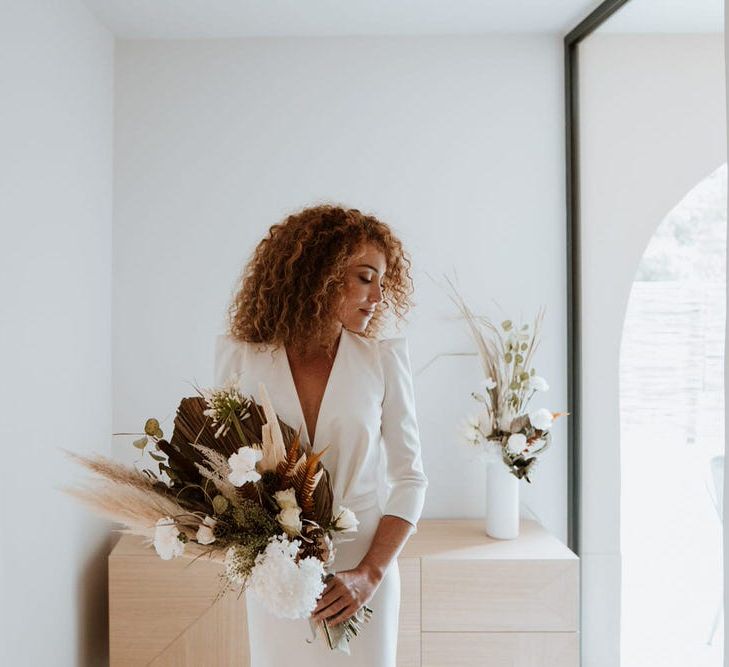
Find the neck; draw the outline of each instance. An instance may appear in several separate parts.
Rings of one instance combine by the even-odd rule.
[[[311,342],[307,345],[304,351],[298,353],[294,352],[294,356],[299,360],[304,361],[317,359],[325,356],[333,359],[344,330],[343,324],[339,321],[335,321],[325,339]]]

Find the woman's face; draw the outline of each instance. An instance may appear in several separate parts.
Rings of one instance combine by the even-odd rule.
[[[382,286],[386,269],[386,259],[384,253],[376,246],[366,242],[354,255],[348,265],[345,280],[344,295],[339,312],[339,318],[343,326],[350,331],[363,332],[367,326],[373,314],[375,307],[381,302],[383,297]]]

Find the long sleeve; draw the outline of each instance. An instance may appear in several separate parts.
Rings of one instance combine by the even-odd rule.
[[[422,512],[428,480],[423,469],[419,433],[416,414],[414,392],[407,339],[401,337],[380,341],[380,353],[385,385],[382,407],[382,423],[381,428],[386,456],[387,480],[391,488],[382,513],[397,516],[406,520],[414,526],[413,535],[417,530],[417,522]]]

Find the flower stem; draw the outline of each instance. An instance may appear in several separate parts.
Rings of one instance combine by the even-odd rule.
[[[243,446],[248,445],[248,440],[245,436],[242,429],[240,422],[239,422],[237,414],[233,413],[232,420],[234,426]]]

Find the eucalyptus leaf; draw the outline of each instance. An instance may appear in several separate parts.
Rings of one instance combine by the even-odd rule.
[[[154,418],[150,418],[145,421],[144,431],[148,436],[152,436],[157,434],[160,430],[160,426],[158,420]]]
[[[159,461],[165,461],[166,457],[162,455],[156,454],[150,451],[150,455],[154,460]]]
[[[141,449],[145,448],[148,442],[148,438],[146,436],[136,440],[132,443],[134,447]]]

